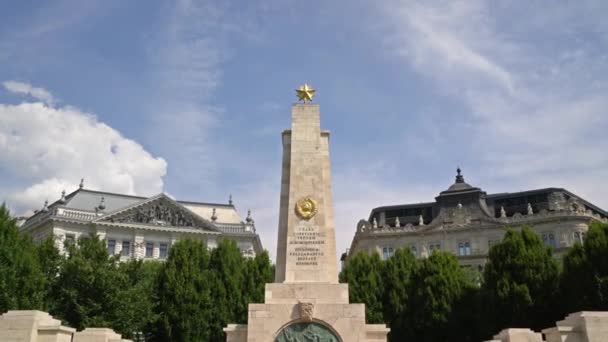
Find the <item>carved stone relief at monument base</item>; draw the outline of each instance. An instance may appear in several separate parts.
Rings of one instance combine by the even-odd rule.
[[[178,227],[183,226],[195,226],[192,216],[175,207],[159,201],[138,208],[134,208],[122,214],[108,218],[107,220],[111,222],[126,223],[139,223],[166,226],[174,226]]]
[[[295,323],[284,328],[276,337],[275,342],[340,342],[340,339],[330,330],[321,324],[315,323]]]
[[[314,313],[314,304],[312,303],[308,303],[300,302],[299,305],[299,310],[301,319],[306,322],[312,322]]]

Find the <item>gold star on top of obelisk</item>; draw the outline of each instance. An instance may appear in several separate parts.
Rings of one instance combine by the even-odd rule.
[[[299,100],[304,102],[304,103],[312,101],[313,95],[314,97],[315,90],[307,84],[306,83],[302,85],[296,90],[296,92]]]

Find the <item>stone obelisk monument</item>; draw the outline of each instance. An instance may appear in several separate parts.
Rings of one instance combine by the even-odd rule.
[[[248,325],[229,325],[225,330],[228,342],[277,342],[300,341],[331,342],[385,342],[388,330],[385,325],[366,325],[364,304],[349,304],[348,285],[338,283],[332,196],[331,191],[329,151],[329,132],[320,130],[320,106],[310,103],[315,91],[306,84],[296,90],[302,104],[294,104],[292,108],[292,128],[282,133],[283,150],[282,175],[275,283],[266,284],[265,304],[249,304]]]

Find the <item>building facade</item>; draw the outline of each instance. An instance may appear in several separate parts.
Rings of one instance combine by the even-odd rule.
[[[383,259],[390,257],[397,248],[408,248],[416,257],[426,257],[435,250],[450,251],[457,255],[461,265],[482,268],[486,261],[490,247],[494,244],[501,241],[507,229],[528,226],[542,237],[544,244],[553,248],[556,256],[561,257],[567,248],[571,246],[577,241],[582,242],[592,219],[608,223],[608,213],[567,190],[560,188],[548,188],[512,193],[487,194],[481,189],[466,183],[460,169],[458,169],[455,183],[436,197],[434,202],[376,207],[371,212],[368,220],[360,220],[357,225],[356,232],[350,247],[342,256],[342,262],[347,261],[349,257],[361,251],[378,252]]]
[[[81,236],[95,232],[106,241],[109,254],[119,254],[122,260],[133,258],[139,259],[160,260],[167,258],[170,248],[176,241],[186,238],[204,240],[208,248],[214,248],[220,239],[228,238],[235,240],[243,255],[252,257],[263,251],[260,239],[256,231],[255,224],[249,212],[245,220],[241,219],[231,199],[228,204],[206,203],[183,201],[176,201],[162,193],[148,198],[85,189],[81,184],[80,188],[68,195],[63,192],[60,199],[49,205],[45,203],[44,207],[25,220],[20,228],[22,232],[30,234],[37,242],[54,235],[56,247],[63,253],[67,244],[76,243]]]

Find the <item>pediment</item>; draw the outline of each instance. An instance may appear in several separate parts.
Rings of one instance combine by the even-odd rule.
[[[213,231],[220,231],[213,223],[202,218],[185,207],[164,194],[160,194],[116,211],[108,214],[96,220],[95,222],[104,223],[121,223],[141,225],[176,227],[181,228],[186,227],[203,229]]]

